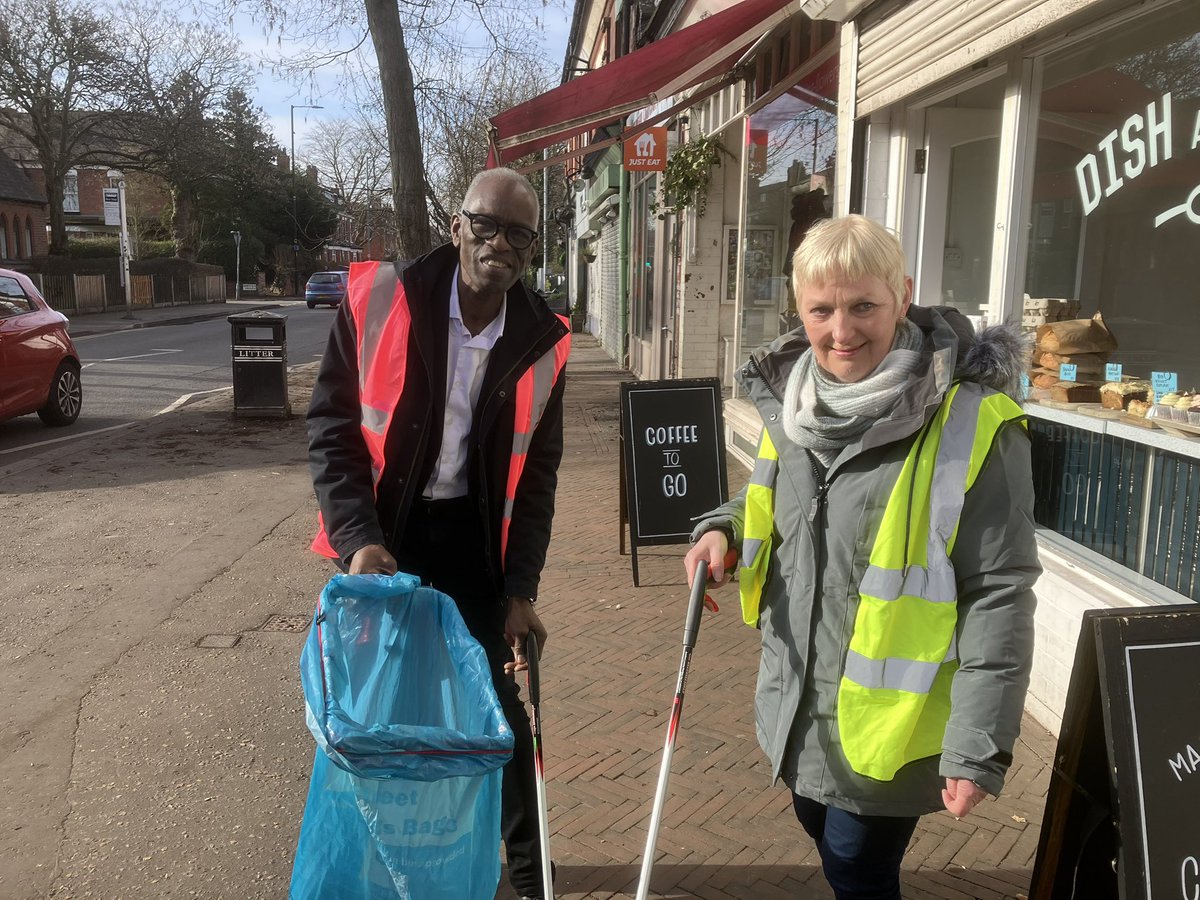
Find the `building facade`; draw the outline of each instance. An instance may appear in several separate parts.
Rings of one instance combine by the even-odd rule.
[[[44,194],[7,155],[0,153],[0,267],[10,262],[45,254],[47,245],[46,226],[46,199]]]
[[[1200,386],[1194,255],[1200,247],[1200,5],[1191,0],[1010,0],[964,6],[951,0],[745,0],[736,4],[692,2],[578,9],[563,81],[543,106],[493,120],[499,131],[521,119],[528,130],[509,144],[521,150],[569,133],[568,176],[576,182],[572,299],[586,298],[588,330],[640,379],[716,376],[725,388],[726,447],[750,465],[762,424],[740,392],[732,374],[754,349],[799,324],[789,279],[791,255],[814,221],[860,211],[896,230],[904,247],[918,304],[954,306],[979,326],[1004,321],[1039,323],[1054,309],[1082,319],[1099,312],[1118,344],[1103,360],[1103,380],[1141,378],[1180,393]],[[1052,731],[1060,726],[1083,610],[1200,601],[1200,424],[1181,419],[1173,429],[1043,395],[1031,382],[1027,407],[1034,450],[1039,540],[1046,572],[1039,585],[1038,642],[1029,709]],[[703,204],[679,204],[664,189],[663,173],[623,171],[618,146],[650,125],[665,125],[675,148],[706,139],[720,146]],[[718,21],[733,35],[707,71],[656,70],[656,57],[684,55]],[[583,84],[621,113],[615,124],[582,116]],[[610,69],[624,82],[655,69],[661,90],[619,91],[601,74]],[[597,66],[599,45],[624,52]],[[551,122],[555,99],[576,103]],[[587,60],[587,72],[570,70],[572,58]],[[629,34],[627,47],[607,36]]]

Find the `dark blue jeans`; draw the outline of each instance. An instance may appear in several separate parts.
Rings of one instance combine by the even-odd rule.
[[[793,806],[798,819],[816,845],[822,860],[824,874],[838,900],[901,900],[899,875],[901,862],[919,817],[864,816],[821,804],[793,793]]]

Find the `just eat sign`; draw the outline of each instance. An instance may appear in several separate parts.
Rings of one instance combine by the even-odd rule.
[[[665,171],[667,153],[667,127],[650,127],[625,141],[623,147],[624,168],[629,171]]]

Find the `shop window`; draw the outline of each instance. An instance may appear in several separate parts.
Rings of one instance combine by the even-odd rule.
[[[67,213],[80,213],[80,205],[78,181],[78,175],[76,170],[73,169],[68,171],[64,177],[63,186],[63,210]]]
[[[1123,364],[1125,374],[1146,377],[1153,371],[1176,372],[1180,390],[1200,388],[1200,315],[1197,311],[1196,256],[1200,241],[1200,7],[1188,2],[1047,57],[1044,71],[1031,195],[1025,292],[1031,297],[1075,300],[1081,316],[1101,312],[1120,344],[1112,360]]]
[[[745,230],[740,236],[731,227],[726,242],[726,270],[733,279],[741,255],[741,279],[738,292],[741,332],[738,359],[745,359],[752,350],[800,324],[790,281],[792,255],[813,223],[831,215],[834,184],[836,139],[836,56],[831,60],[832,79],[824,66],[746,119],[744,176]]]

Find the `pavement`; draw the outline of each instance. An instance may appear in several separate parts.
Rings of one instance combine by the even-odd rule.
[[[82,446],[60,445],[41,457],[0,464],[0,513],[9,523],[9,558],[23,560],[0,602],[17,626],[0,652],[0,676],[10,688],[0,696],[0,898],[283,898],[286,893],[314,747],[305,725],[297,662],[315,598],[332,570],[306,549],[316,515],[305,459],[303,420],[234,419],[224,393]],[[544,656],[542,705],[548,798],[559,899],[634,897],[679,661],[687,593],[680,546],[640,549],[641,588],[632,586],[630,559],[618,552],[618,383],[629,379],[588,335],[577,335],[568,370],[566,436],[553,538],[538,608],[551,634]],[[719,613],[704,615],[691,670],[650,895],[675,898],[830,898],[814,847],[795,821],[786,789],[770,784],[768,766],[754,738],[752,699],[757,668],[757,633],[741,624],[735,596],[726,588]],[[1005,794],[960,821],[945,813],[923,817],[904,863],[905,899],[1017,898],[1028,889],[1055,746],[1053,737],[1027,716]],[[293,409],[304,410],[315,371],[312,364],[290,370]],[[514,897],[503,878],[497,899]],[[731,464],[734,488],[746,474]]]

